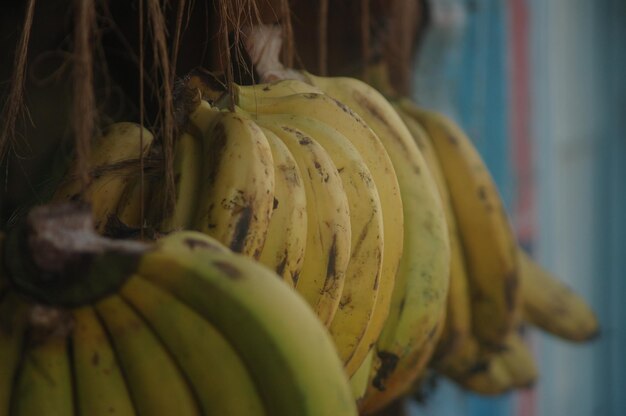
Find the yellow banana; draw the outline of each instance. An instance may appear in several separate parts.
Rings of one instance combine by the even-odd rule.
[[[384,228],[384,241],[383,262],[377,297],[369,325],[362,339],[377,339],[387,318],[398,265],[403,251],[404,217],[399,187],[394,168],[388,155],[379,138],[359,116],[343,104],[322,93],[296,94],[280,97],[267,97],[261,94],[252,95],[250,87],[235,87],[236,100],[245,109],[251,112],[260,114],[290,114],[311,117],[335,128],[349,140],[359,153],[369,168],[380,198]],[[302,82],[285,80],[280,82],[291,83],[289,89],[306,92],[319,90],[317,88]],[[359,344],[353,356],[361,356],[372,348],[373,342]],[[353,363],[348,363],[345,369],[349,372],[354,372]],[[269,92],[279,93],[279,81]]]
[[[112,295],[98,302],[95,307],[99,317],[104,324],[111,339],[125,377],[137,413],[147,415],[196,415],[200,413],[194,397],[187,382],[170,355],[153,332],[149,329],[147,325],[126,302],[117,295]],[[155,392],[166,392],[163,394],[155,394]]]
[[[200,182],[202,186],[199,193],[194,224],[195,228],[214,237],[231,249],[255,258],[259,257],[266,237],[273,205],[274,181],[274,173],[271,149],[261,129],[247,116],[239,113],[223,112],[211,107],[207,102],[203,101],[190,116],[190,122],[201,132],[203,144]]]
[[[100,416],[115,414],[131,416],[135,415],[135,410],[123,375],[109,339],[93,308],[89,306],[74,310],[73,314],[75,322],[72,336],[73,354],[73,369],[75,377],[76,401],[78,413],[83,415]]]
[[[348,382],[329,335],[313,312],[297,294],[271,270],[252,260],[238,254],[210,252],[169,253],[161,248],[144,254],[139,266],[138,274],[171,293],[214,325],[237,351],[256,384],[268,414],[275,416],[290,415],[331,415],[335,416],[356,415],[356,410]]]
[[[337,170],[328,154],[318,142],[310,138],[300,138],[304,135],[296,129],[286,126],[279,126],[257,120],[263,127],[265,131],[269,130],[278,136],[294,157],[302,174],[307,204],[307,237],[301,273],[295,285],[296,289],[312,307],[320,319],[326,326],[330,325],[340,302],[350,255],[350,242],[351,234],[349,205]]]
[[[400,188],[404,215],[404,247],[392,297],[390,312],[376,347],[377,351],[370,389],[386,390],[388,385],[393,385],[397,393],[387,393],[389,398],[396,397],[411,386],[412,380],[401,377],[401,384],[394,381],[395,369],[403,366],[398,363],[413,356],[415,351],[421,349],[429,336],[435,331],[446,304],[449,276],[449,249],[448,233],[441,203],[436,187],[416,144],[399,116],[388,101],[374,89],[361,81],[351,78],[323,78],[306,74],[311,83],[358,113],[379,137],[393,164]]]
[[[37,334],[31,330],[27,340],[21,364],[11,400],[11,415],[20,416],[45,415],[56,416],[70,416],[75,414],[73,398],[71,367],[68,351],[67,338],[65,334]]]
[[[16,372],[20,363],[20,360],[27,323],[27,313],[28,309],[24,303],[13,293],[5,293],[0,298],[0,367],[3,371],[0,371],[0,416],[9,416],[10,412],[11,395],[13,388]]]
[[[307,234],[307,225],[306,194],[303,179],[299,168],[292,154],[282,141],[272,131],[264,131],[271,149],[274,163],[275,186],[274,193],[274,205],[270,221],[267,237],[259,259],[261,263],[276,271],[286,282],[293,286],[297,283],[303,265]]]
[[[194,251],[214,251],[226,253],[231,252],[231,251],[216,239],[205,234],[194,230],[183,230],[179,231],[173,232],[164,237],[162,237],[155,242],[158,246],[168,250],[170,252],[179,251],[183,252]]]
[[[393,376],[386,380],[385,388],[381,390],[370,385],[363,398],[360,409],[363,414],[372,414],[384,408],[401,396],[410,393],[426,374],[427,369],[441,336],[445,322],[445,309],[441,314],[439,319],[436,325],[421,346],[399,360],[394,368]]]
[[[257,390],[241,360],[233,348],[215,328],[211,323],[167,292],[136,274],[128,280],[120,290],[121,295],[138,311],[158,336],[172,355],[192,385],[204,415],[264,415],[265,411]]]
[[[471,324],[470,299],[464,255],[450,197],[442,170],[430,139],[425,131],[417,121],[403,108],[407,105],[413,105],[405,101],[401,104],[395,103],[394,106],[402,118],[417,144],[439,191],[448,228],[450,244],[450,278],[446,311],[446,319],[442,334],[433,358],[435,362],[442,360],[454,360],[456,353],[463,345],[467,337],[471,336]]]
[[[352,392],[354,398],[361,412],[360,404],[367,390],[374,354],[374,349],[370,349],[365,359],[361,363],[357,370],[350,378],[350,385]]]
[[[120,198],[127,184],[133,180],[134,173],[139,169],[139,158],[148,151],[153,140],[153,135],[146,129],[136,124],[127,122],[113,123],[105,132],[103,136],[97,139],[92,146],[90,159],[86,162],[92,169],[90,182],[81,196],[81,182],[78,176],[78,166],[72,167],[67,178],[59,186],[52,197],[52,201],[83,200],[91,203],[94,222],[97,230],[103,234],[106,230],[109,217],[115,214]]]
[[[174,205],[171,212],[164,216],[162,212],[164,194],[163,193],[164,187],[162,183],[155,184],[155,195],[152,200],[148,215],[152,223],[157,225],[158,229],[163,232],[190,228],[194,220],[200,187],[201,143],[199,139],[187,132],[182,132],[175,145],[173,166],[176,190]]]
[[[523,316],[526,321],[548,332],[566,340],[580,342],[592,339],[599,334],[599,327],[597,319],[594,313],[582,297],[574,292],[565,284],[537,263],[520,248],[518,251],[523,308]]]
[[[510,376],[514,388],[527,388],[532,386],[538,377],[538,369],[531,351],[529,350],[520,334],[514,331],[507,338],[504,351],[496,355],[495,359],[501,360],[503,364]]]
[[[431,138],[446,179],[459,228],[466,260],[471,297],[472,319],[473,332],[484,347],[497,350],[501,347],[508,333],[512,330],[514,321],[521,310],[521,294],[519,284],[515,237],[508,221],[507,216],[495,185],[479,154],[469,139],[460,128],[449,119],[440,114],[411,107],[410,114],[417,119],[426,130]]]
[[[311,138],[316,141],[327,151],[339,173],[349,205],[351,236],[351,252],[339,307],[329,327],[340,357],[343,361],[349,377],[353,374],[367,355],[367,349],[362,349],[359,355],[354,355],[358,345],[363,342],[370,346],[376,339],[363,339],[372,315],[378,292],[384,243],[382,213],[379,196],[370,172],[362,158],[349,140],[335,129],[314,119],[302,116],[284,115],[266,115],[257,117],[260,123],[268,122],[279,128],[296,128],[302,133],[301,140]]]

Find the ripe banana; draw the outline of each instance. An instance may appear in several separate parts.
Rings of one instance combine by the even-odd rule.
[[[450,197],[442,170],[430,139],[425,131],[421,126],[404,108],[407,103],[399,104],[395,102],[394,107],[402,118],[417,144],[436,184],[441,198],[449,233],[450,249],[450,278],[448,296],[446,307],[446,319],[442,334],[433,358],[434,362],[445,360],[454,360],[457,352],[463,345],[467,337],[472,336],[471,329],[470,299],[464,255]]]
[[[210,252],[169,253],[161,248],[145,253],[138,269],[138,274],[171,293],[209,321],[219,330],[238,353],[253,378],[269,414],[278,416],[285,415],[357,415],[348,382],[329,335],[313,312],[297,294],[273,272],[253,260],[237,254]]]
[[[217,240],[201,232],[190,230],[182,230],[180,231],[173,232],[164,237],[162,237],[155,242],[158,246],[171,252],[179,251],[184,253],[191,251],[215,251],[225,253],[231,252],[230,250]]]
[[[153,140],[153,135],[146,129],[136,124],[127,122],[113,123],[93,144],[88,164],[92,169],[90,182],[81,194],[82,185],[78,175],[77,165],[72,167],[69,174],[56,190],[52,198],[53,202],[72,200],[82,200],[91,203],[94,221],[97,231],[101,233],[105,233],[109,217],[116,211],[120,197],[127,184],[132,180],[133,172],[138,171],[138,161],[142,154],[145,155],[149,149]]]
[[[27,324],[27,315],[28,309],[24,303],[13,293],[5,293],[0,298],[0,367],[3,371],[0,371],[0,416],[10,416],[10,411],[11,397],[16,373],[20,364],[24,337]]]
[[[597,319],[594,313],[582,297],[574,292],[566,285],[537,263],[520,248],[518,251],[523,308],[523,316],[526,321],[548,332],[566,340],[577,342],[587,341],[596,337],[599,333],[599,327]]]
[[[406,360],[422,347],[428,338],[436,329],[442,312],[445,308],[449,278],[449,248],[448,233],[441,203],[436,187],[420,153],[408,130],[389,102],[378,92],[363,82],[352,78],[323,78],[306,74],[311,83],[359,114],[378,136],[393,163],[400,188],[404,214],[404,249],[395,283],[389,315],[377,344],[377,354],[373,368],[374,373],[370,389],[385,390],[389,384],[398,389],[387,397],[396,397],[408,389],[413,380],[402,379],[402,383],[394,383],[395,370],[401,361]]]
[[[128,388],[137,412],[146,415],[196,415],[200,414],[196,401],[184,376],[160,341],[147,325],[127,303],[117,295],[112,295],[98,302],[95,307],[99,317],[103,322],[110,337],[126,379]],[[166,392],[166,394],[154,394],[159,391]]]
[[[272,132],[265,130],[265,134],[271,149],[274,163],[275,188],[274,193],[274,204],[266,240],[259,259],[261,263],[276,271],[286,282],[295,287],[302,269],[307,235],[307,202],[304,181],[295,159],[283,142]]]
[[[127,281],[120,291],[123,298],[137,310],[159,337],[193,387],[203,414],[210,415],[264,415],[265,411],[257,390],[241,360],[233,348],[215,328],[204,318],[174,297],[142,277],[135,275]]]
[[[345,275],[350,256],[350,244],[351,234],[349,206],[340,176],[329,155],[317,141],[305,136],[298,130],[289,126],[267,123],[257,120],[263,128],[272,132],[284,143],[294,157],[302,174],[307,204],[307,228],[305,252],[301,273],[295,285],[296,289],[312,307],[324,325],[329,326],[338,308],[345,280]]]
[[[440,114],[419,109],[414,106],[406,106],[405,109],[420,122],[431,138],[446,179],[460,232],[465,255],[471,294],[472,320],[473,332],[484,347],[498,351],[502,345],[508,333],[512,330],[514,321],[521,310],[521,305],[515,237],[508,221],[507,216],[495,185],[479,154],[469,139],[460,128],[449,119]]]
[[[127,385],[109,339],[93,308],[89,306],[74,310],[73,314],[75,323],[72,336],[73,356],[73,368],[75,380],[75,390],[78,414],[98,416],[115,415],[134,416],[135,412]]]
[[[200,182],[202,186],[199,193],[194,224],[194,228],[213,236],[232,250],[255,258],[259,257],[266,237],[273,205],[274,181],[274,173],[271,149],[261,129],[246,115],[220,111],[211,107],[207,102],[203,101],[190,116],[190,122],[201,132],[203,144]]]
[[[383,261],[377,297],[369,325],[362,339],[371,340],[377,339],[387,318],[398,265],[403,251],[404,216],[398,181],[390,158],[378,137],[361,118],[348,107],[324,94],[295,94],[276,98],[263,95],[251,95],[249,87],[235,87],[236,101],[250,112],[258,114],[290,114],[311,117],[333,127],[348,139],[360,154],[369,168],[380,198],[384,228],[384,242]],[[295,80],[289,88],[304,91],[317,89],[311,85]],[[353,356],[361,356],[372,348],[374,342],[359,344]],[[286,80],[273,84],[274,88],[269,91],[277,94],[281,91],[279,87]],[[356,368],[351,361],[346,367],[347,373],[353,373]]]
[[[141,228],[142,224],[142,201],[148,200],[149,188],[149,181],[144,180],[142,188],[141,183],[141,179],[139,176],[128,183],[120,196],[117,208],[114,216],[119,220],[120,232],[132,233],[137,233],[137,230]],[[107,234],[111,235],[113,233],[109,232]]]
[[[500,359],[512,379],[512,388],[528,388],[532,386],[538,377],[538,370],[532,353],[524,342],[523,338],[518,332],[514,331],[507,338],[505,345],[505,350],[498,354],[495,359]]]
[[[350,385],[352,392],[360,413],[362,409],[360,404],[367,390],[374,354],[374,349],[370,349],[365,359],[361,363],[361,364],[357,370],[350,378]]]
[[[150,205],[150,210],[148,214],[151,223],[156,224],[159,230],[166,233],[175,230],[191,228],[196,212],[196,208],[200,183],[201,149],[201,142],[197,137],[187,132],[183,132],[175,143],[173,166],[176,190],[174,204],[171,212],[163,214],[162,210],[164,197],[163,193],[164,187],[162,183],[155,184],[155,195]]]
[[[367,356],[367,349],[362,349],[359,355],[354,355],[358,345],[363,342],[370,346],[376,339],[364,339],[376,301],[381,270],[384,242],[382,213],[379,196],[370,172],[363,159],[347,138],[333,128],[314,119],[302,116],[284,115],[266,115],[258,117],[259,122],[269,122],[280,128],[295,128],[302,132],[301,140],[311,138],[319,143],[327,152],[338,171],[349,204],[351,237],[351,252],[339,307],[329,327],[339,354],[346,369],[350,364],[349,378]]]
[[[67,338],[65,334],[50,333],[38,334],[31,330],[27,340],[18,376],[14,386],[13,396],[11,400],[12,406],[10,414],[18,416],[46,415],[55,416],[65,416],[74,414],[71,367],[68,351]]]

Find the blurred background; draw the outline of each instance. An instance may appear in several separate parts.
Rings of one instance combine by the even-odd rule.
[[[412,94],[419,104],[443,111],[461,123],[480,149],[505,199],[520,241],[548,268],[586,297],[597,311],[602,327],[601,338],[589,344],[577,346],[533,330],[525,335],[539,361],[540,381],[530,390],[492,399],[465,393],[443,380],[423,405],[414,406],[411,414],[428,415],[602,416],[626,414],[626,301],[626,108],[626,0],[427,0],[430,18],[417,53]]]

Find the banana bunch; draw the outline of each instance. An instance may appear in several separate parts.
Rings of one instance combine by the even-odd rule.
[[[0,415],[175,415],[356,415],[356,409],[347,379],[329,334],[305,302],[270,270],[251,259],[232,252],[216,240],[193,230],[172,233],[150,245],[136,243],[133,266],[117,286],[96,292],[89,279],[112,280],[111,272],[98,261],[82,264],[79,283],[58,302],[47,296],[45,305],[31,295],[40,275],[27,275],[29,268],[20,269],[8,258],[22,250],[9,241],[3,253],[3,262],[8,264],[8,276],[3,276],[0,303]],[[123,252],[123,244],[95,235],[88,240],[93,244],[102,244],[97,258],[106,257],[107,264],[121,261],[132,252]]]
[[[594,338],[598,332],[598,322],[592,310],[583,299],[538,264],[518,246],[505,213],[497,191],[488,171],[470,140],[455,123],[443,115],[419,108],[408,99],[399,99],[393,103],[419,146],[436,181],[446,214],[451,244],[450,286],[445,327],[431,364],[437,371],[453,380],[466,389],[483,394],[499,394],[512,389],[526,387],[532,384],[538,376],[538,370],[531,353],[521,337],[521,326],[531,324],[568,341],[579,342]]]

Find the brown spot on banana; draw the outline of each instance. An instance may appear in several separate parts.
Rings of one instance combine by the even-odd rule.
[[[183,243],[192,250],[194,250],[197,248],[208,249],[218,251],[215,247],[208,243],[208,242],[190,237],[183,239]]]
[[[399,361],[399,357],[395,354],[390,352],[384,351],[378,351],[377,355],[380,361],[380,367],[377,369],[376,374],[372,382],[373,386],[380,391],[384,391],[386,389],[385,385],[385,381],[392,375],[395,370]]]
[[[329,292],[335,284],[337,277],[337,260],[338,254],[337,239],[337,235],[334,233],[332,243],[328,252],[328,259],[326,275],[323,288],[323,292]]]
[[[218,269],[222,272],[228,277],[232,279],[239,279],[243,277],[241,271],[231,264],[224,261],[218,260],[212,262],[212,265]]]
[[[236,223],[234,232],[233,237],[229,245],[230,249],[238,253],[242,252],[244,248],[246,240],[246,236],[248,235],[250,227],[253,217],[253,209],[249,204],[241,208],[240,216]]]

